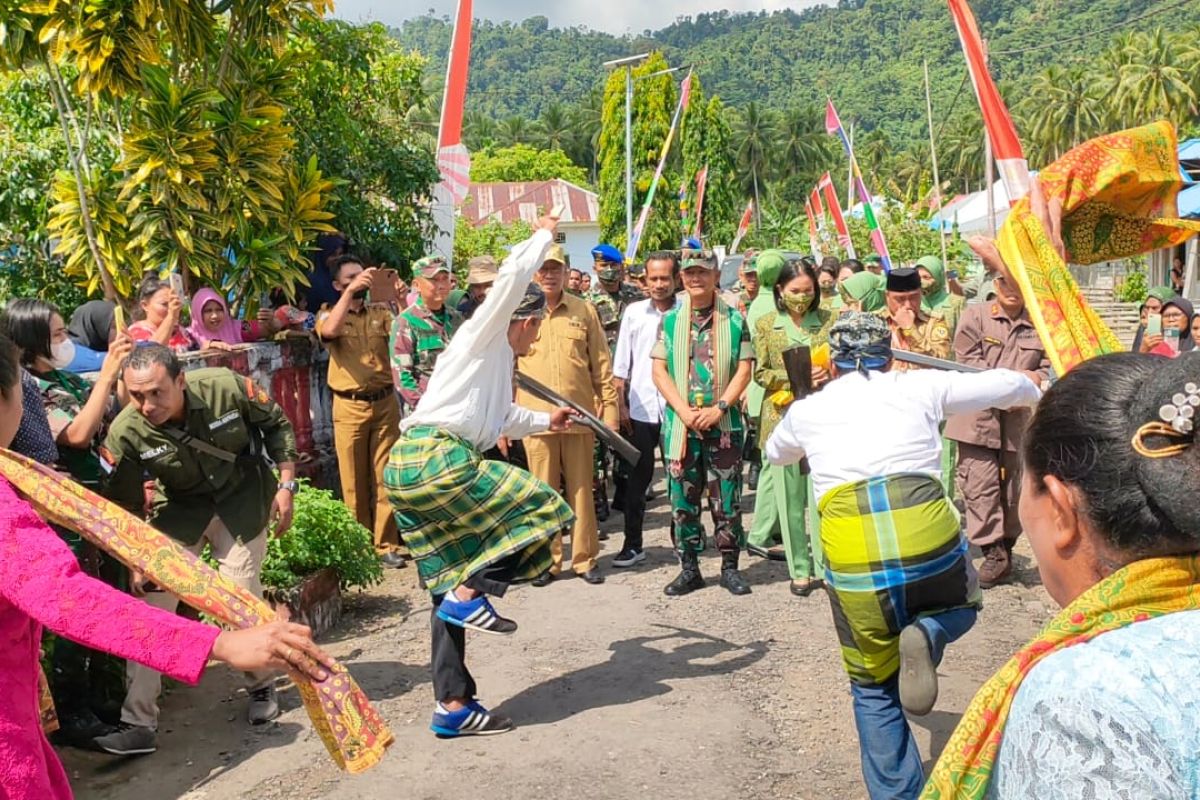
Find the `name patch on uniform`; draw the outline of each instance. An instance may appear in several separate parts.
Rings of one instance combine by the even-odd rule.
[[[143,452],[139,455],[141,460],[149,460],[167,453],[171,448],[167,445],[162,445]]]
[[[211,431],[228,424],[237,419],[240,415],[240,411],[232,411],[210,423],[209,428]]]

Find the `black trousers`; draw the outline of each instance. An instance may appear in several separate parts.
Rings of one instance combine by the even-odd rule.
[[[646,501],[646,491],[653,479],[655,464],[655,450],[660,441],[661,424],[631,420],[632,429],[631,442],[640,450],[641,456],[636,466],[627,466],[627,479],[624,495],[624,548],[642,550],[643,546],[643,532]]]
[[[476,684],[465,663],[465,629],[448,623],[437,617],[437,610],[445,595],[434,595],[431,613],[431,640],[432,644],[431,661],[432,677],[435,699],[439,702],[452,698],[474,698],[477,693]],[[503,597],[515,575],[514,568],[520,560],[521,553],[515,553],[469,578],[463,585],[485,594]]]

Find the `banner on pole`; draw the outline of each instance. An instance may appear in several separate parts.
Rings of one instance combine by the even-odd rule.
[[[865,184],[850,142],[832,100],[828,98],[827,103],[825,124],[828,133],[837,136],[841,142],[851,166],[855,186],[859,198],[863,204],[865,219],[868,225],[873,249],[880,257],[882,266],[885,272],[890,272],[892,265],[884,234],[874,214],[873,199]]]
[[[754,208],[754,201],[750,200],[742,216],[734,239],[729,251],[731,255],[736,253],[744,237],[748,232],[751,224]]]
[[[696,179],[696,190],[697,194],[696,207],[696,221],[694,233],[694,237],[698,239],[702,239],[702,218],[708,171],[707,165],[698,172]]]
[[[657,187],[660,181],[683,110],[687,105],[690,95],[692,73],[690,69],[681,86],[679,102],[673,116],[671,125],[662,149],[659,162],[637,222],[628,242],[625,257],[627,264],[635,260],[643,233],[651,210]]]
[[[838,235],[839,243],[851,259],[857,258],[853,243],[837,197],[830,173],[826,172],[821,178],[817,187],[824,193],[829,212],[834,222]]]

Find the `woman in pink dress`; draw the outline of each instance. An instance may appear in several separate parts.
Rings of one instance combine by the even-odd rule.
[[[0,798],[7,800],[70,800],[72,794],[64,770],[42,731],[39,703],[39,651],[43,626],[86,646],[137,661],[190,685],[196,683],[211,657],[242,671],[299,668],[320,681],[326,677],[319,665],[331,666],[331,659],[312,642],[309,628],[279,621],[240,631],[225,631],[156,609],[84,574],[68,548],[4,479],[0,479],[0,643],[0,775]],[[21,417],[22,392],[17,347],[8,339],[0,335],[0,448],[9,446]]]
[[[139,319],[128,327],[128,333],[135,342],[158,342],[178,353],[197,350],[197,343],[188,330],[180,325],[183,301],[167,282],[152,276],[144,279],[139,289],[137,315]]]

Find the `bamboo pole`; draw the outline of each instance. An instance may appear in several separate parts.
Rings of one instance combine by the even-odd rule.
[[[929,73],[927,60],[923,58],[923,64],[927,113],[931,152],[931,158],[934,186],[934,201],[936,205],[939,237],[943,269],[948,268],[947,259],[947,252],[942,215],[943,200],[941,190],[938,162],[937,158],[932,109]]]

